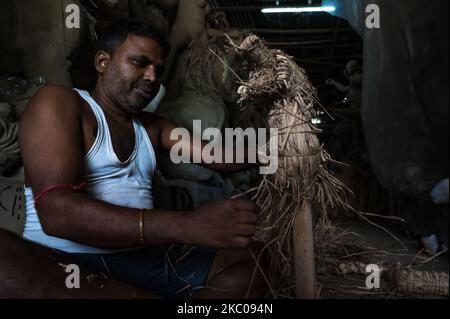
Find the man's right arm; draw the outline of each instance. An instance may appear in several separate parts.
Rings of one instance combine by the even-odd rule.
[[[21,116],[19,137],[28,185],[33,189],[34,194],[38,194],[47,187],[60,184],[77,185],[81,183],[83,138],[79,100],[75,93],[69,89],[55,86],[48,86],[41,89],[30,102],[25,112]],[[44,231],[49,235],[66,239],[93,246],[107,248],[126,248],[140,246],[139,210],[114,205],[92,198],[85,194],[66,188],[62,188],[47,193],[37,204],[36,208]],[[256,212],[257,208],[251,202],[236,200],[229,200],[203,206],[191,212],[171,212],[154,210],[146,214],[144,220],[144,233],[147,244],[152,245],[177,242],[218,248],[245,247],[250,243],[249,237],[255,232]]]

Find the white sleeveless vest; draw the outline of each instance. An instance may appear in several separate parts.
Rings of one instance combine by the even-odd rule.
[[[139,208],[154,209],[152,190],[152,176],[156,169],[156,159],[152,145],[145,128],[137,119],[133,119],[133,124],[135,135],[135,146],[133,152],[125,162],[121,162],[117,157],[114,151],[111,136],[105,116],[102,109],[95,101],[88,92],[75,89],[83,99],[87,101],[95,115],[98,125],[98,132],[94,143],[84,158],[82,181],[86,182],[85,192],[93,198],[116,205],[132,208]],[[44,233],[34,205],[34,196],[31,188],[25,186],[26,208],[26,219],[23,238],[42,245],[71,253],[114,253],[122,250],[111,250],[88,246],[60,238],[49,236]]]

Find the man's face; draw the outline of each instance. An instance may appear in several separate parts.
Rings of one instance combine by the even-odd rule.
[[[126,41],[119,46],[114,53],[108,60],[104,69],[100,76],[101,84],[106,95],[109,99],[123,111],[130,113],[137,113],[143,110],[153,99],[159,91],[161,78],[164,71],[164,51],[156,41],[150,38],[136,35],[129,35]]]

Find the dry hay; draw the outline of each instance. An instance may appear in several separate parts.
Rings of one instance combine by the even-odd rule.
[[[316,107],[322,107],[317,99],[316,91],[308,79],[305,71],[292,61],[291,57],[279,50],[271,50],[256,35],[249,35],[239,46],[229,39],[232,50],[246,58],[250,67],[248,79],[244,81],[237,76],[240,86],[237,92],[244,107],[250,103],[262,109],[270,108],[267,124],[269,128],[278,128],[278,171],[273,175],[265,175],[253,198],[262,209],[259,220],[259,231],[255,239],[263,242],[264,246],[257,259],[258,263],[263,253],[267,252],[269,264],[263,275],[270,285],[272,297],[295,297],[294,241],[293,226],[297,211],[306,204],[312,206],[314,222],[314,244],[318,295],[334,297],[366,297],[382,298],[424,295],[448,296],[448,274],[413,270],[412,266],[405,267],[384,265],[381,269],[382,275],[391,285],[375,291],[369,290],[365,286],[365,266],[384,253],[372,247],[358,234],[345,231],[335,226],[328,217],[328,211],[343,208],[350,210],[370,224],[384,231],[401,244],[404,251],[408,251],[402,242],[385,228],[368,219],[368,217],[380,217],[404,222],[401,218],[384,216],[356,211],[347,204],[347,196],[352,192],[329,171],[330,164],[335,163],[320,144],[317,135],[321,132],[311,121],[317,114]],[[253,189],[246,192],[251,193]]]
[[[329,155],[320,144],[317,136],[321,131],[312,123],[312,119],[317,116],[316,106],[320,106],[316,92],[303,69],[293,62],[292,58],[281,51],[269,49],[256,35],[250,35],[238,46],[230,40],[231,48],[246,58],[250,68],[247,82],[241,81],[238,91],[240,102],[245,104],[251,102],[262,107],[269,106],[268,127],[278,129],[278,151],[279,155],[278,170],[275,174],[264,177],[253,198],[262,209],[259,222],[260,230],[257,237],[264,242],[270,263],[267,272],[274,296],[293,297],[295,293],[293,255],[293,224],[297,210],[307,204],[313,206],[316,261],[318,270],[328,262],[336,260],[330,254],[338,249],[336,240],[337,232],[328,219],[327,210],[346,206],[346,197],[348,193],[347,187],[331,174],[328,167],[332,161]],[[317,272],[319,282],[322,272]]]
[[[206,39],[200,38],[190,43],[180,59],[179,82],[181,87],[180,90],[190,90],[198,94],[212,97],[216,99],[221,99],[224,97],[233,96],[235,89],[235,85],[229,73],[228,65],[233,62],[229,61],[223,46],[223,40],[219,39]],[[225,61],[225,66],[217,60],[216,56],[220,57],[221,61]],[[212,51],[214,55],[210,54]]]
[[[432,271],[427,271],[415,270],[410,267],[405,267],[400,264],[393,265],[389,264],[384,264],[379,267],[380,275],[383,280],[381,283],[384,287],[379,286],[385,291],[389,290],[397,295],[412,296],[418,296],[422,295],[440,297],[448,296],[449,277],[448,273]],[[353,262],[343,261],[337,265],[336,273],[342,276],[350,276],[358,275],[362,278],[367,277],[366,268],[367,264],[360,262]]]

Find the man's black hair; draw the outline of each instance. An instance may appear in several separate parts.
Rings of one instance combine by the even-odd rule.
[[[107,23],[100,31],[96,47],[97,51],[104,51],[112,55],[119,46],[126,41],[129,34],[148,37],[156,41],[163,49],[166,53],[170,50],[170,46],[166,39],[150,26],[145,23],[131,20],[121,19]]]

